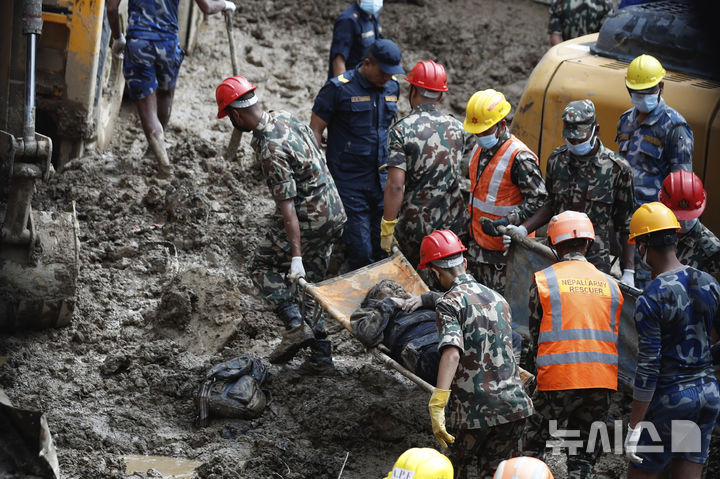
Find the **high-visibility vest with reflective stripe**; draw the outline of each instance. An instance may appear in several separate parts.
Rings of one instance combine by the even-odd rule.
[[[471,192],[469,210],[471,220],[470,225],[470,234],[477,243],[485,249],[499,251],[505,250],[503,244],[502,237],[492,237],[482,231],[480,217],[486,217],[493,220],[509,214],[522,203],[523,196],[520,190],[511,180],[511,172],[515,157],[521,151],[530,152],[538,162],[537,156],[522,142],[512,135],[504,142],[478,177],[478,167],[479,159],[482,149],[476,145],[473,150],[469,171],[471,183]]]
[[[618,331],[622,306],[624,300],[617,283],[586,261],[572,260],[560,262],[534,274],[543,313],[539,333],[537,359],[537,390],[560,390],[598,388],[617,390],[618,366]]]

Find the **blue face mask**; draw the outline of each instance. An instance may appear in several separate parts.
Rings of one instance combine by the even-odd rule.
[[[687,234],[695,225],[698,221],[698,220],[699,219],[695,218],[694,219],[686,220],[679,220],[679,222],[681,226],[679,233],[683,234]]]
[[[374,15],[378,13],[383,6],[383,0],[361,0],[359,4],[360,9],[366,12],[366,13]]]
[[[657,93],[647,94],[631,93],[631,101],[640,112],[647,113],[651,112],[658,106],[659,102],[659,94]]]
[[[477,144],[480,148],[487,149],[494,147],[497,143],[499,139],[496,135],[496,133],[484,136],[476,136],[475,139]]]
[[[594,127],[589,139],[581,143],[574,145],[567,140],[565,140],[569,151],[576,156],[585,156],[590,153],[594,146],[595,146],[596,138],[594,135]]]

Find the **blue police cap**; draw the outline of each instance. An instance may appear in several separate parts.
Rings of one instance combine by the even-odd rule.
[[[372,55],[379,65],[382,71],[387,74],[404,74],[405,72],[400,63],[401,63],[402,54],[399,48],[393,41],[386,39],[379,39],[372,44],[368,50],[368,55]]]

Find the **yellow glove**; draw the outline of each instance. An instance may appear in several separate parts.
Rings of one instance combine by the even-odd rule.
[[[451,391],[436,388],[431,397],[428,406],[432,424],[433,433],[436,438],[444,448],[448,448],[447,443],[454,443],[455,438],[446,431],[445,424],[445,407],[448,401]]]
[[[398,219],[390,221],[387,220],[383,217],[381,220],[381,233],[380,244],[382,249],[388,253],[392,252],[394,230],[397,223]]]

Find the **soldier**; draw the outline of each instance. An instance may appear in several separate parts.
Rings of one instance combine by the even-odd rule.
[[[127,30],[128,36],[127,43],[120,27],[119,6],[121,0],[107,0],[107,16],[113,39],[112,54],[124,56],[123,73],[127,83],[129,97],[136,102],[137,109],[146,138],[158,162],[160,176],[167,177],[172,175],[173,169],[167,154],[164,138],[164,131],[170,118],[175,88],[184,54],[178,39],[178,0],[131,0],[128,5],[129,26]],[[235,2],[224,0],[195,0],[205,15],[225,11],[234,12],[236,8]]]
[[[560,261],[544,270],[536,272],[529,293],[529,327],[536,353],[537,387],[533,400],[537,413],[530,418],[525,441],[525,453],[544,460],[546,443],[550,436],[549,421],[557,421],[558,427],[580,432],[579,441],[587,445],[593,421],[607,421],[611,393],[617,390],[618,370],[618,334],[623,298],[617,283],[586,260],[585,255],[595,237],[593,225],[585,213],[566,211],[552,218],[548,226],[548,241],[555,250]],[[568,478],[575,479],[591,477],[594,465],[600,452],[599,440],[591,453],[583,447],[567,457]]]
[[[552,47],[563,41],[599,31],[607,16],[613,9],[612,0],[552,0],[549,9],[549,25],[548,30]]]
[[[679,261],[684,264],[711,274],[716,280],[720,280],[720,240],[698,220],[705,209],[707,201],[707,195],[701,180],[694,173],[680,170],[670,174],[664,181],[659,196],[659,200],[673,211],[681,226],[678,235],[679,239],[676,254]]]
[[[285,111],[264,112],[260,107],[254,86],[241,76],[226,78],[217,88],[218,118],[228,116],[234,127],[242,131],[253,131],[252,145],[276,205],[274,217],[265,237],[256,248],[249,262],[248,269],[261,296],[276,307],[276,312],[285,325],[282,341],[270,357],[272,363],[288,362],[302,348],[310,345],[313,350],[305,369],[324,371],[333,369],[330,347],[322,319],[311,329],[305,323],[284,279],[284,273],[289,270],[288,279],[293,280],[307,275],[309,282],[321,281],[326,273],[333,243],[339,239],[346,219],[340,198],[310,129]]]
[[[396,114],[399,86],[393,75],[405,72],[400,64],[402,55],[396,44],[389,40],[381,39],[371,45],[361,65],[328,81],[317,95],[312,110],[310,126],[319,146],[325,127],[328,131],[326,156],[328,167],[337,185],[348,219],[343,236],[346,247],[348,267],[353,270],[378,260],[386,255],[380,247],[380,226],[383,209],[383,192],[387,175],[385,169],[379,169],[387,163],[388,151],[388,134],[391,123]]]
[[[666,104],[662,98],[665,70],[657,59],[649,55],[640,55],[631,62],[627,71],[625,84],[635,106],[622,114],[618,123],[616,141],[619,145],[618,152],[626,159],[633,169],[636,201],[638,205],[657,201],[662,182],[671,172],[681,170],[692,171],[693,133],[682,115]],[[650,279],[649,272],[640,266],[639,257],[635,256],[635,282],[638,288],[642,289]]]
[[[469,153],[474,142],[473,135],[465,135],[461,121],[439,111],[437,104],[447,90],[445,67],[432,61],[422,61],[417,64],[406,78],[410,85],[409,99],[412,109],[409,115],[396,123],[390,131],[389,140],[388,174],[384,197],[384,213],[381,222],[381,248],[390,253],[394,234],[402,251],[412,264],[417,264],[421,239],[436,229],[449,229],[459,235],[464,234],[466,226],[465,205],[460,187],[461,163],[464,153]]]
[[[635,319],[638,338],[638,353],[632,406],[625,443],[626,454],[630,462],[629,479],[655,477],[672,461],[672,478],[699,479],[708,456],[712,430],[720,409],[720,393],[714,374],[711,353],[711,332],[720,325],[720,285],[708,274],[681,263],[676,256],[677,235],[680,225],[671,210],[660,202],[643,204],[632,216],[630,228],[630,241],[637,241],[637,251],[652,271],[653,278],[636,302]],[[653,429],[644,426],[649,421]]]
[[[467,103],[464,127],[467,132],[475,135],[476,146],[473,150],[469,171],[471,184],[469,209],[470,221],[469,232],[472,239],[469,243],[469,252],[471,267],[479,282],[504,295],[505,280],[506,250],[501,233],[497,231],[496,226],[519,225],[536,212],[547,201],[547,194],[536,155],[522,142],[509,133],[505,119],[512,108],[501,92],[490,89],[475,93]],[[482,218],[488,218],[494,221],[487,221]]]
[[[382,37],[382,30],[379,18],[379,12],[383,5],[383,0],[354,0],[350,6],[338,16],[335,21],[329,59],[328,80],[354,68],[362,62],[369,46]]]
[[[634,286],[634,248],[627,242],[630,218],[635,208],[632,170],[626,160],[603,145],[599,138],[600,127],[596,121],[595,105],[588,99],[568,103],[562,115],[564,125],[562,134],[567,144],[554,149],[548,160],[545,181],[549,200],[530,218],[515,230],[522,236],[546,223],[551,217],[568,210],[585,212],[595,227],[595,239],[587,255],[587,260],[605,273],[610,273],[610,245],[617,240],[611,233],[618,234],[622,249],[621,264],[623,272],[621,282]]]
[[[513,354],[510,307],[501,295],[477,282],[466,270],[467,263],[462,252],[466,250],[456,235],[448,230],[434,232],[424,238],[420,250],[420,270],[428,268],[447,291],[436,303],[437,323],[440,340],[438,347],[441,357],[435,389],[428,404],[434,435],[443,447],[451,444],[449,455],[455,469],[455,478],[467,478],[472,462],[477,464],[478,474],[471,477],[491,477],[502,460],[519,455],[518,447],[527,418],[533,411],[532,402],[524,390]],[[457,437],[450,436],[445,426],[445,407],[451,398],[450,411],[451,429]]]

